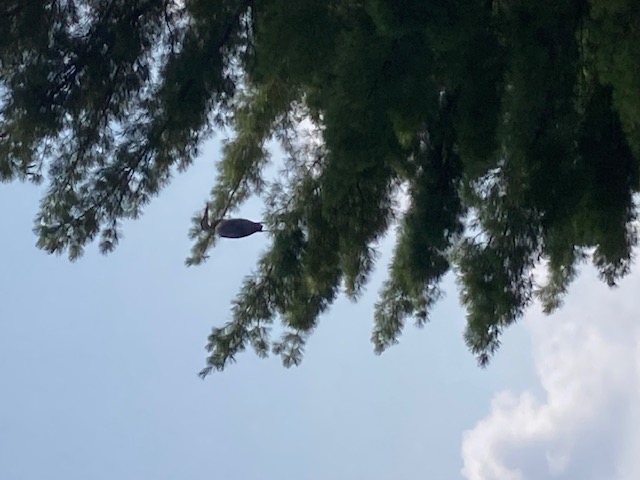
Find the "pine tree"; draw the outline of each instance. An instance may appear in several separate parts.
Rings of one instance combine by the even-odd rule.
[[[498,349],[502,330],[520,318],[536,296],[550,313],[560,306],[580,263],[591,258],[606,284],[613,285],[630,270],[636,238],[634,196],[639,186],[640,134],[640,4],[635,0],[512,1],[348,0],[80,0],[32,1],[4,0],[0,12],[0,179],[47,183],[35,224],[39,248],[78,260],[87,244],[97,239],[103,253],[117,246],[121,220],[136,218],[147,203],[197,158],[199,145],[220,125],[232,127],[235,136],[225,145],[210,199],[211,218],[220,218],[256,194],[263,199],[271,244],[232,304],[232,320],[210,333],[208,363],[201,376],[223,368],[249,345],[262,357],[273,351],[288,366],[300,363],[306,339],[340,292],[357,300],[376,262],[375,244],[397,223],[397,245],[375,311],[372,341],[378,354],[396,342],[408,320],[424,325],[441,293],[438,286],[446,272],[455,271],[468,317],[465,341],[483,366]],[[196,214],[191,233],[194,243],[187,265],[200,265],[216,242],[212,231],[203,230]],[[273,180],[264,177],[270,158],[266,143],[276,138],[287,153],[284,175]],[[546,259],[550,276],[545,285],[535,285],[531,269]],[[299,135],[302,119],[316,126],[320,141]],[[268,336],[274,320],[286,327],[282,337],[274,341]],[[408,194],[409,206],[402,211],[396,201],[401,190]]]

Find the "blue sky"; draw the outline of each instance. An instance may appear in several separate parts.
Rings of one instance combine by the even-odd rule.
[[[598,447],[611,422],[593,423],[595,445],[577,442],[594,418],[611,414],[625,425],[640,426],[640,415],[631,406],[640,393],[622,387],[640,385],[640,362],[635,333],[638,278],[633,276],[622,288],[610,293],[590,274],[570,296],[566,312],[546,319],[535,310],[505,335],[503,348],[487,370],[480,370],[462,340],[464,317],[451,276],[446,280],[447,295],[422,331],[409,326],[398,345],[377,358],[369,341],[374,300],[383,279],[393,239],[389,238],[380,246],[383,256],[366,294],[357,305],[342,299],[326,314],[308,344],[302,366],[285,370],[276,357],[261,361],[248,350],[225,372],[200,380],[196,373],[205,365],[204,343],[211,327],[227,321],[230,302],[269,240],[260,236],[219,242],[206,265],[188,269],[183,263],[190,246],[187,236],[191,214],[202,207],[213,179],[219,143],[209,142],[198,162],[152,202],[141,219],[126,224],[124,239],[114,253],[104,258],[93,245],[77,263],[36,250],[31,229],[40,193],[34,186],[16,184],[0,186],[0,214],[3,219],[0,284],[0,479],[7,480],[63,479],[68,480],[221,478],[226,480],[317,479],[490,479],[578,478],[574,465],[588,457],[585,449]],[[601,390],[612,393],[569,426],[536,430],[542,422],[554,426],[576,407]],[[612,350],[595,384],[592,368],[576,381],[573,375],[586,361],[599,365],[597,353]],[[600,465],[608,478],[627,479],[618,472],[633,470],[615,455]],[[615,390],[608,368],[631,359]],[[259,219],[260,204],[252,201],[241,211],[244,217]],[[616,452],[640,446],[640,439],[632,435]],[[620,418],[612,401],[629,405]],[[562,395],[573,382],[577,384],[564,404]],[[627,342],[621,355],[614,347],[622,341]],[[600,344],[587,342],[591,331]],[[577,335],[563,331],[574,325]],[[594,317],[583,325],[579,318]],[[621,439],[620,429],[610,434]]]

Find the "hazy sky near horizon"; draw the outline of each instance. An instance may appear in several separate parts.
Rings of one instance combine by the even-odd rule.
[[[219,142],[208,143],[199,161],[150,204],[140,220],[126,223],[123,241],[113,254],[101,256],[93,245],[77,263],[36,250],[32,225],[40,194],[38,188],[21,184],[0,185],[0,214],[3,218],[0,247],[0,480],[74,479],[111,480],[218,478],[227,480],[328,479],[406,480],[419,478],[484,480],[595,479],[630,480],[640,478],[640,378],[640,275],[632,274],[617,290],[608,290],[588,267],[573,288],[562,311],[546,318],[534,307],[520,324],[506,331],[503,346],[488,369],[479,369],[462,341],[464,318],[452,277],[446,279],[447,296],[432,313],[432,321],[422,331],[408,325],[399,344],[378,358],[369,341],[374,301],[385,275],[393,240],[389,237],[379,246],[383,255],[366,293],[357,305],[342,298],[321,320],[300,367],[284,370],[278,358],[258,359],[250,350],[238,356],[238,363],[201,381],[196,375],[205,363],[204,344],[211,327],[227,321],[231,301],[269,239],[258,234],[243,240],[220,241],[205,265],[193,268],[183,266],[191,244],[187,237],[191,215],[202,206],[213,180]],[[253,201],[240,212],[248,218],[260,218],[260,204]]]

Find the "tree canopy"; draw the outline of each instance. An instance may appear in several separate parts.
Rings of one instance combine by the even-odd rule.
[[[46,189],[35,222],[38,248],[78,259],[88,243],[98,240],[101,252],[111,252],[118,244],[121,220],[135,218],[175,175],[192,165],[204,140],[221,125],[235,132],[223,148],[210,198],[211,219],[237,210],[250,196],[262,197],[270,243],[232,303],[230,321],[212,331],[207,344],[209,355],[201,376],[223,369],[250,345],[259,355],[278,354],[286,366],[300,363],[305,344],[321,316],[341,292],[357,301],[376,263],[376,243],[397,224],[397,244],[375,309],[372,341],[378,354],[396,342],[408,320],[423,326],[441,293],[439,283],[448,271],[455,272],[467,317],[466,344],[484,366],[499,347],[501,334],[537,297],[548,313],[559,307],[580,263],[591,258],[606,283],[612,286],[629,271],[635,244],[640,151],[640,3],[636,0],[455,0],[62,0],[40,1],[4,0],[0,12],[0,180],[45,182]],[[215,244],[215,235],[200,228],[200,215],[195,213],[191,233],[194,243],[187,265],[201,264]],[[267,179],[265,168],[272,163],[266,142],[276,139],[287,154],[279,176]],[[532,269],[544,259],[549,275],[542,286],[533,281]],[[316,127],[316,137],[301,135],[301,121]],[[276,320],[285,328],[282,336],[272,340],[269,335]],[[397,202],[401,192],[408,200],[406,208]]]

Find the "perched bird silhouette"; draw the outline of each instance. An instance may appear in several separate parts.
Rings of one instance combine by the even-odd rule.
[[[204,231],[217,234],[221,237],[230,238],[241,238],[246,237],[258,232],[264,232],[262,223],[250,221],[250,220],[238,218],[230,219],[218,219],[211,223],[209,221],[209,207],[207,203],[201,222],[201,226]]]

